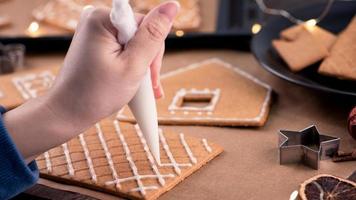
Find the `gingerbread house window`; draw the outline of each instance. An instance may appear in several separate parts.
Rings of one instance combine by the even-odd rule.
[[[195,89],[194,88],[189,90],[183,89],[178,90],[173,100],[168,109],[172,112],[179,111],[183,111],[204,112],[212,112],[214,109],[219,99],[220,95],[220,89],[205,89],[201,90]]]

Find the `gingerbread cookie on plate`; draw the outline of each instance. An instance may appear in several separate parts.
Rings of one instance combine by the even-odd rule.
[[[27,100],[41,95],[47,91],[51,86],[54,80],[58,70],[58,68],[39,68],[32,70],[28,70],[7,75],[0,76],[0,105],[6,107],[4,108],[10,109],[19,106]]]
[[[205,139],[199,139],[186,136],[182,133],[178,134],[173,131],[160,130],[161,160],[160,164],[156,163],[138,126],[128,123],[122,123],[116,120],[108,118],[98,123],[92,128],[68,142],[45,153],[36,159],[40,172],[41,177],[64,183],[76,185],[108,193],[122,197],[132,199],[157,199],[159,196],[168,191],[222,152],[222,148],[215,144],[209,142]]]
[[[354,17],[348,26],[339,36],[333,47],[329,56],[324,60],[319,68],[318,72],[324,75],[333,76],[337,77],[341,79],[356,80],[356,21],[356,17]]]
[[[263,126],[266,122],[270,107],[272,90],[270,86],[262,82],[238,68],[231,65],[218,59],[211,59],[202,62],[187,66],[163,75],[161,79],[163,87],[165,91],[165,98],[157,101],[158,120],[159,124],[172,125],[196,125],[219,126]],[[118,113],[117,118],[122,121],[135,123],[135,119],[127,106]]]
[[[316,40],[317,40],[324,46],[325,46],[329,51],[335,42],[337,37],[332,33],[318,26],[308,27],[305,25],[301,24],[299,25],[295,25],[284,30],[280,33],[280,38],[286,40],[291,41],[296,40],[301,33],[306,31],[312,34]]]

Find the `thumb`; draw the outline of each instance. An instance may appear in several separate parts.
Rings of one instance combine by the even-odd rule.
[[[128,43],[125,50],[128,54],[127,58],[130,59],[130,63],[135,66],[139,66],[146,67],[150,66],[155,57],[157,56],[165,40],[171,29],[174,19],[178,12],[180,5],[175,1],[170,1],[160,5],[149,12],[143,20],[137,31],[135,35]]]

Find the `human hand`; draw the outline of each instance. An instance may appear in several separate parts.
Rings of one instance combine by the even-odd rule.
[[[5,114],[5,122],[16,143],[25,158],[41,153],[68,140],[91,126],[98,121],[116,112],[130,101],[135,94],[149,66],[150,67],[154,92],[157,99],[163,95],[159,75],[164,49],[164,41],[170,31],[174,18],[180,6],[175,2],[166,2],[155,8],[145,16],[137,15],[139,27],[135,36],[123,47],[117,42],[117,35],[121,32],[116,30],[110,22],[110,9],[89,9],[84,11],[70,47],[65,59],[64,64],[51,89],[45,96],[32,100],[17,108]],[[20,130],[19,123],[34,130],[25,129]],[[48,140],[46,145],[39,144],[44,137]],[[34,137],[29,138],[29,132],[34,132]],[[26,131],[25,138],[21,135],[21,131]]]
[[[171,28],[173,20],[179,8],[176,3],[168,2],[152,10],[146,17],[140,16],[137,17],[140,24],[137,33],[127,45],[125,48],[117,42],[117,31],[111,24],[109,15],[110,11],[102,9],[93,9],[85,12],[79,25],[68,53],[65,59],[64,65],[52,89],[49,94],[49,103],[50,105],[61,118],[67,118],[82,119],[86,122],[75,122],[78,124],[91,124],[115,112],[129,102],[135,94],[146,71],[149,65],[151,68],[154,92],[156,97],[162,97],[162,89],[159,80],[159,74],[164,48],[164,41]]]

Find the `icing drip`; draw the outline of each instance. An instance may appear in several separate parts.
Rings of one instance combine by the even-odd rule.
[[[202,139],[203,146],[204,146],[207,152],[211,153],[212,151],[212,149],[209,145],[206,139],[204,139],[206,138]]]
[[[66,159],[68,172],[70,176],[74,176],[74,172],[75,174],[71,159],[68,147],[68,145],[69,144],[65,143],[63,144],[62,145],[63,151]]]
[[[104,138],[104,136],[101,127],[99,123],[98,123],[95,125],[99,139],[105,153],[106,158],[113,176],[114,180],[118,180],[119,178],[112,159],[111,153],[109,151],[108,147]],[[118,182],[116,182],[116,187],[120,189],[121,187],[120,183]]]
[[[139,191],[144,197],[146,194],[145,188],[141,180],[141,176],[139,175],[138,170],[132,158],[130,150],[126,141],[123,134],[121,132],[118,121],[116,119],[114,122],[115,129],[118,136],[123,146],[126,156],[127,161],[128,161],[138,186],[139,187],[131,190],[132,191]],[[154,186],[152,186],[152,188],[155,187],[155,189],[158,189],[158,187]]]
[[[158,169],[154,159],[150,151],[146,141],[138,125],[135,125],[136,132],[138,136],[139,137],[142,144],[146,153],[148,159],[150,163],[153,170],[157,176],[159,183],[163,186],[165,185],[165,181],[162,176]],[[174,177],[174,175],[173,174],[169,174],[170,177]]]
[[[179,136],[180,136],[180,140],[186,151],[192,163],[195,164],[197,163],[197,159],[196,158],[193,154],[189,146],[186,142],[185,139],[184,134],[180,133]]]
[[[320,192],[320,194],[319,199],[322,200],[324,199],[324,191],[322,187],[321,188],[320,184],[314,181],[312,183],[317,187]]]
[[[80,134],[79,137],[80,142],[82,147],[84,151],[85,157],[86,158],[89,169],[89,172],[91,176],[91,179],[95,182],[97,182],[97,178],[94,168],[92,160],[90,156],[89,151],[87,147],[87,145],[83,135],[84,134]]]
[[[52,166],[49,153],[47,152],[45,152],[44,155],[45,160],[46,164],[47,172],[50,173],[52,172]]]

